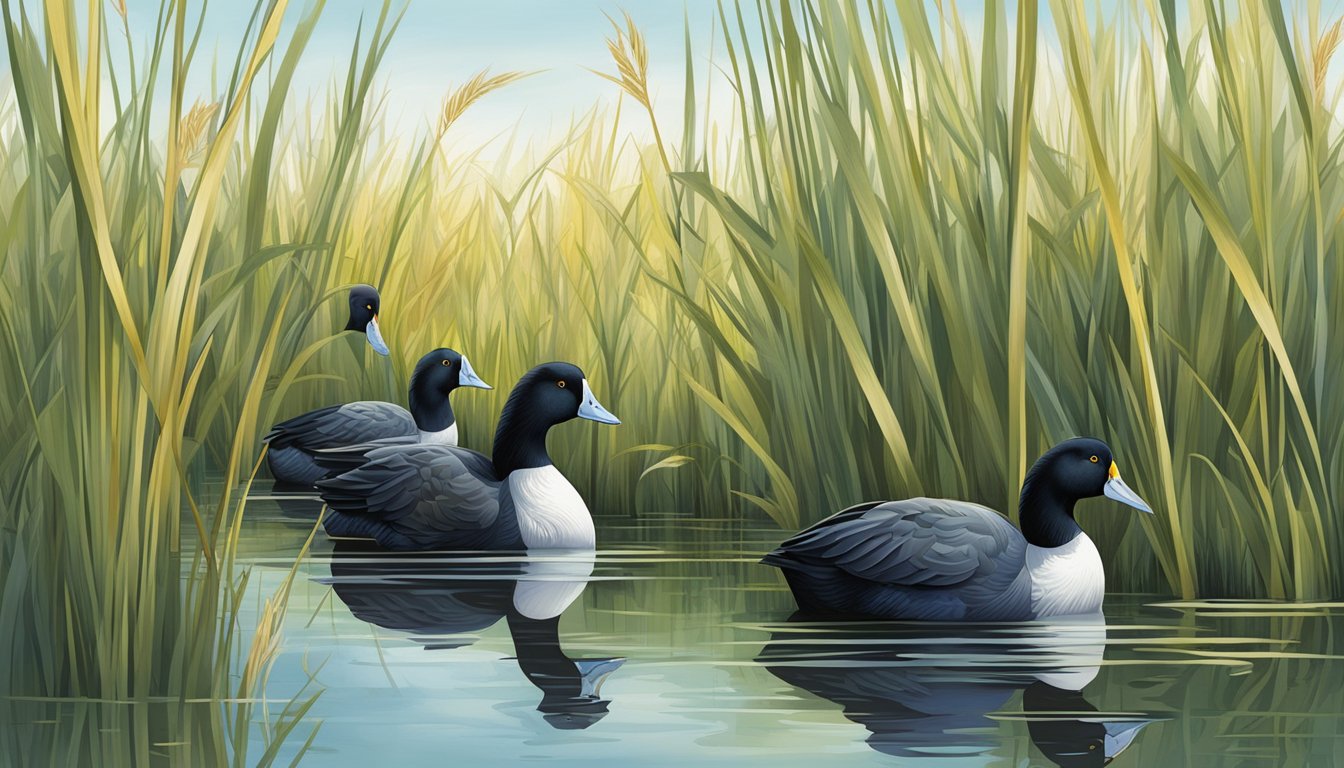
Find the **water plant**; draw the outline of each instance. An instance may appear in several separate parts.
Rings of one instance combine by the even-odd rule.
[[[418,131],[394,130],[381,106],[378,72],[401,18],[389,3],[357,29],[346,66],[324,95],[300,104],[291,85],[325,3],[294,12],[283,0],[258,1],[232,61],[220,62],[215,93],[186,94],[187,71],[200,63],[201,5],[166,0],[147,46],[122,61],[110,37],[130,37],[125,6],[48,1],[37,18],[13,0],[1,2],[13,89],[0,111],[0,529],[0,624],[26,628],[0,639],[0,681],[9,693],[144,702],[160,695],[242,703],[263,675],[276,621],[240,645],[230,603],[240,592],[232,545],[263,430],[280,416],[353,397],[398,398],[414,359],[434,345],[462,348],[492,381],[511,381],[541,359],[579,360],[625,427],[557,434],[551,452],[601,516],[765,517],[790,530],[861,499],[932,493],[1011,509],[1025,462],[1061,436],[1102,434],[1158,513],[1153,522],[1086,512],[1120,589],[1199,595],[1319,596],[1344,591],[1338,500],[1344,471],[1344,406],[1331,395],[1343,366],[1341,271],[1334,268],[1344,215],[1337,86],[1330,73],[1341,30],[1313,8],[1290,16],[1277,3],[1123,4],[1103,17],[1070,0],[965,6],[916,0],[721,4],[712,42],[651,50],[632,17],[612,18],[617,108],[580,113],[558,141],[539,144],[519,132],[487,146],[462,146],[454,130],[471,104],[523,75],[485,72],[448,92],[441,118]],[[159,733],[191,728],[193,754],[240,759],[250,714],[165,725],[137,709],[124,749],[148,759]],[[376,282],[384,295],[391,366],[336,336],[345,286]],[[659,125],[648,61],[684,56],[681,125]],[[463,443],[486,450],[503,391],[463,403]]]

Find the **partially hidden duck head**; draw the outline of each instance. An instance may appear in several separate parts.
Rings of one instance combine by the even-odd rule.
[[[450,348],[439,348],[428,353],[419,360],[411,376],[409,391],[410,411],[421,433],[438,433],[455,425],[455,419],[448,396],[458,387],[493,388],[478,376],[465,356]]]
[[[381,333],[378,322],[380,307],[380,297],[378,291],[372,286],[358,283],[349,290],[349,318],[344,330],[364,333],[371,347],[382,356],[389,356],[389,350]]]
[[[1149,514],[1153,512],[1150,506],[1122,480],[1110,448],[1100,440],[1083,437],[1063,441],[1041,456],[1029,471],[1023,483],[1020,503],[1022,532],[1029,542],[1038,546],[1058,546],[1072,539],[1080,530],[1073,518],[1073,507],[1077,501],[1103,495]]]
[[[495,437],[493,458],[496,474],[502,478],[515,470],[551,465],[546,451],[545,438],[550,428],[576,418],[582,418],[604,424],[619,425],[621,421],[598,402],[582,370],[570,363],[552,362],[537,366],[522,377],[512,391],[503,409]]]

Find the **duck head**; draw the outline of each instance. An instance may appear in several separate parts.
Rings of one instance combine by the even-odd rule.
[[[571,363],[553,362],[537,366],[522,377],[511,393],[503,409],[495,437],[494,462],[497,475],[502,477],[517,469],[545,466],[551,463],[545,448],[545,437],[550,428],[576,418],[581,418],[604,424],[619,425],[621,421],[599,403],[581,369]]]
[[[349,318],[344,330],[364,333],[370,346],[381,355],[388,356],[389,350],[382,337],[377,320],[380,309],[380,297],[378,291],[370,285],[359,284],[352,287],[349,293]]]
[[[1066,543],[1081,530],[1073,519],[1073,508],[1077,501],[1103,495],[1152,515],[1152,508],[1123,481],[1110,449],[1104,442],[1093,438],[1074,438],[1059,443],[1038,459],[1029,471],[1024,481],[1020,499],[1020,517],[1023,533],[1029,542],[1038,546],[1054,547]]]
[[[426,432],[436,432],[446,429],[455,422],[449,399],[451,392],[461,386],[491,389],[473,370],[467,358],[453,349],[438,348],[421,357],[412,374],[409,391],[410,410],[418,428]]]

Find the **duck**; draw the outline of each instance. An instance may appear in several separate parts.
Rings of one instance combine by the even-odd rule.
[[[438,348],[424,355],[417,363],[411,375],[408,393],[409,410],[393,403],[378,401],[360,401],[316,409],[276,424],[262,440],[268,445],[267,457],[269,466],[278,486],[284,489],[310,489],[329,471],[316,464],[315,455],[318,451],[357,444],[369,446],[408,443],[458,445],[458,427],[450,401],[450,394],[459,387],[492,389],[474,370],[465,356],[450,348]]]
[[[1122,480],[1110,448],[1099,439],[1082,437],[1063,441],[1038,458],[1024,479],[1019,500],[1020,531],[998,512],[967,501],[924,498],[868,502],[841,511],[791,537],[763,558],[762,562],[781,569],[800,609],[808,613],[845,617],[924,621],[1024,621],[1101,612],[1105,588],[1104,566],[1096,546],[1077,523],[1074,514],[1076,502],[1101,495],[1152,515],[1152,508]]]
[[[595,546],[595,528],[585,500],[551,461],[545,442],[551,428],[576,418],[617,426],[622,422],[597,401],[582,370],[569,362],[550,362],[529,370],[513,388],[500,415],[490,457],[462,447],[431,443],[386,446],[356,451],[358,465],[350,469],[348,451],[343,456],[319,457],[333,473],[315,484],[328,509],[322,520],[326,531],[332,538],[371,538],[387,550],[592,550]]]
[[[352,331],[364,334],[369,345],[379,354],[385,357],[390,356],[390,351],[385,342],[381,333],[378,318],[381,302],[379,292],[373,286],[365,284],[355,284],[348,293],[349,315],[344,331]]]

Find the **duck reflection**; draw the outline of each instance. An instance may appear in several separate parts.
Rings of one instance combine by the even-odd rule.
[[[559,639],[559,617],[584,591],[594,563],[592,553],[524,557],[455,557],[432,553],[398,553],[393,555],[356,542],[339,542],[331,559],[332,589],[359,620],[413,635],[430,650],[459,648],[471,644],[486,630],[505,618],[514,644],[517,664],[527,679],[543,693],[538,709],[553,728],[569,730],[587,728],[607,716],[609,701],[600,695],[604,680],[624,663],[622,658],[573,659],[564,652]]]
[[[1105,625],[1100,619],[1058,624],[935,627],[911,624],[822,624],[805,622],[796,617],[775,632],[756,660],[781,680],[841,705],[844,715],[870,732],[866,742],[878,752],[903,757],[967,757],[989,753],[998,742],[998,722],[988,716],[1002,709],[1019,690],[1032,742],[1043,755],[1059,766],[1104,766],[1130,746],[1150,720],[1101,715],[1081,692],[1097,675],[1104,651]]]
[[[1097,712],[1096,708],[1082,696],[1081,692],[1057,688],[1039,680],[1026,687],[1023,693],[1023,709],[1032,715],[1027,724],[1032,741],[1043,754],[1060,766],[1094,766],[1107,765],[1132,744],[1142,730],[1152,720],[1108,720],[1087,714]]]

